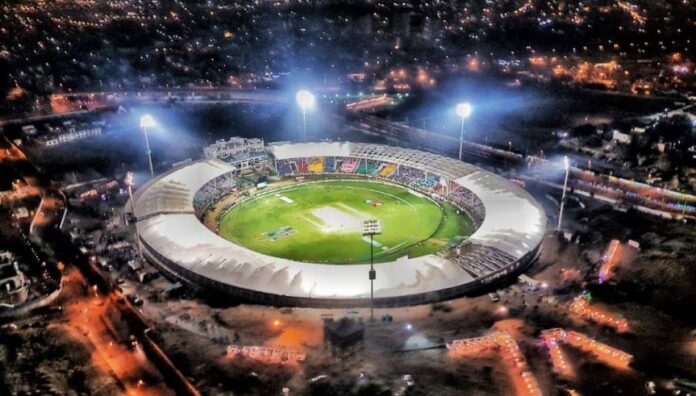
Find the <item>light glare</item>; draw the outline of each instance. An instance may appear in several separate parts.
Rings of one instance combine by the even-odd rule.
[[[472,106],[468,103],[461,103],[456,106],[456,113],[459,117],[463,118],[467,118],[471,115],[472,111]]]
[[[299,90],[296,95],[296,100],[299,106],[306,110],[313,107],[315,102],[315,98],[313,94],[306,90]]]
[[[154,118],[149,114],[144,114],[140,119],[140,127],[143,128],[150,128],[155,126],[156,124]]]

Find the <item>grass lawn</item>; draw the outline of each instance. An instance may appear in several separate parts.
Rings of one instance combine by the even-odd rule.
[[[360,221],[369,218],[382,219],[384,234],[376,236],[374,246],[375,262],[388,262],[405,255],[415,257],[434,253],[442,249],[453,239],[466,237],[473,232],[474,224],[465,214],[458,214],[454,206],[447,204],[440,206],[424,196],[414,194],[400,186],[380,182],[334,180],[322,182],[297,184],[287,188],[276,189],[272,186],[236,206],[222,216],[219,231],[220,235],[238,244],[263,254],[300,261],[332,263],[336,264],[369,262],[370,243],[360,233]]]

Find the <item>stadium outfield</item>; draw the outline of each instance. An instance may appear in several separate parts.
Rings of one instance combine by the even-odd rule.
[[[469,236],[473,231],[473,221],[450,204],[433,199],[425,195],[382,179],[363,180],[343,174],[329,175],[323,173],[306,176],[304,182],[298,183],[291,179],[273,183],[265,190],[258,190],[255,195],[238,201],[231,197],[216,204],[217,209],[206,212],[204,223],[213,229],[218,229],[218,234],[238,244],[267,255],[299,261],[338,264],[369,263],[370,257],[369,243],[373,243],[375,263],[393,261],[403,256],[417,257],[438,252],[446,246]],[[381,220],[384,230],[372,240],[361,234],[362,221],[375,218]]]
[[[315,143],[279,143],[266,146],[278,175],[292,178],[302,175],[337,175],[379,180],[425,194],[435,201],[446,202],[467,213],[474,223],[475,231],[466,239],[453,244],[438,252],[414,257],[404,257],[376,265],[375,302],[381,306],[406,305],[438,301],[461,295],[515,274],[527,267],[536,258],[546,227],[546,219],[543,209],[524,189],[496,175],[469,164],[426,152],[384,145],[342,142],[319,142]],[[241,301],[280,305],[305,306],[369,306],[370,285],[365,264],[332,265],[314,262],[302,262],[263,254],[232,242],[216,234],[201,222],[200,216],[231,192],[243,190],[232,176],[235,168],[219,160],[202,160],[181,166],[157,177],[138,190],[134,196],[138,231],[148,259],[166,273],[197,287],[222,293]]]

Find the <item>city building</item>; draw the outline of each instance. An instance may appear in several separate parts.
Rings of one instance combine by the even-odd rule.
[[[6,198],[9,199],[5,203],[12,199],[18,191],[21,184],[19,181],[19,176],[9,164],[4,163],[0,163],[0,205]]]
[[[268,164],[268,156],[264,149],[264,143],[262,139],[255,138],[247,139],[239,137],[232,137],[228,140],[219,140],[203,149],[205,159],[219,159],[230,164],[238,171],[242,173],[266,168]]]
[[[42,135],[35,139],[39,145],[46,147],[53,147],[72,142],[85,139],[91,137],[102,135],[102,127],[94,125],[80,125],[78,126],[70,126],[65,129],[58,129],[57,131]]]
[[[26,301],[28,297],[28,290],[29,282],[21,270],[19,270],[13,254],[7,251],[0,252],[0,304],[20,304]]]

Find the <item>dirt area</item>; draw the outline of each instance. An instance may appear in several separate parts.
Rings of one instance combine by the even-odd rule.
[[[375,310],[376,323],[369,323],[369,309],[286,309],[201,300],[189,289],[178,297],[166,297],[162,291],[173,282],[161,277],[142,285],[124,268],[114,275],[126,278],[120,286],[126,294],[138,295],[145,300],[141,309],[161,338],[161,345],[176,364],[203,394],[281,394],[286,387],[292,395],[375,395],[388,394],[429,395],[506,395],[514,393],[515,379],[497,353],[464,359],[453,358],[444,346],[447,342],[490,334],[493,330],[505,331],[515,339],[544,395],[561,394],[571,389],[583,394],[643,394],[645,381],[654,381],[661,387],[675,377],[696,378],[696,338],[691,331],[696,327],[690,311],[696,298],[692,283],[696,276],[690,258],[696,256],[696,229],[693,225],[674,223],[635,213],[620,213],[588,200],[586,209],[569,207],[566,218],[573,242],[551,233],[544,239],[541,257],[527,273],[535,283],[513,281],[497,288],[498,302],[485,293],[436,304]],[[562,378],[552,370],[548,349],[541,340],[540,331],[553,328],[572,330],[634,356],[630,371],[609,367],[590,354],[564,344],[561,349],[577,375],[575,379]],[[335,357],[324,342],[323,319],[360,318],[366,323],[364,349]],[[285,365],[226,355],[227,345],[272,347],[307,354],[303,363]],[[571,305],[580,295],[588,299],[588,308],[628,322],[628,330],[623,332],[571,312]],[[607,282],[598,283],[598,274],[609,244],[614,238],[622,242],[621,254]],[[628,246],[629,239],[639,243],[639,248]]]
[[[367,322],[370,309],[284,309],[249,305],[215,308],[198,299],[147,302],[143,308],[146,315],[154,319],[164,339],[164,345],[180,368],[189,375],[203,392],[231,392],[239,394],[279,393],[285,386],[294,394],[402,394],[475,395],[498,395],[512,393],[512,379],[499,358],[493,356],[461,360],[450,357],[443,345],[455,339],[477,337],[495,330],[504,330],[515,338],[544,394],[553,394],[572,388],[583,394],[642,393],[644,381],[666,379],[664,373],[644,362],[655,355],[656,338],[682,337],[691,341],[664,343],[656,350],[673,360],[673,367],[691,362],[696,358],[696,341],[689,335],[690,327],[663,309],[659,294],[646,305],[644,297],[618,299],[616,295],[626,282],[647,281],[658,289],[665,278],[678,285],[689,269],[679,265],[678,253],[666,253],[672,244],[686,245],[690,236],[672,235],[670,245],[655,241],[651,234],[614,233],[609,214],[600,210],[587,228],[602,231],[590,232],[583,243],[569,243],[554,235],[546,237],[542,256],[528,274],[540,283],[534,287],[522,282],[514,282],[499,289],[500,302],[495,303],[487,295],[460,298],[439,304],[375,310],[376,323],[367,323],[364,350],[345,356],[333,357],[323,340],[322,320],[326,318],[359,317]],[[540,330],[557,327],[571,329],[634,355],[635,370],[623,371],[608,368],[591,355],[569,347],[562,348],[581,378],[569,382],[553,374],[547,350],[539,338]],[[270,346],[304,352],[307,360],[298,366],[271,365],[248,359],[231,359],[224,354],[227,344]],[[591,293],[595,310],[627,320],[631,329],[624,335],[590,320],[575,317],[568,311],[573,299],[584,292]],[[603,255],[611,238],[619,238],[624,242],[635,236],[646,249],[625,248],[611,283],[597,285],[596,279]],[[644,265],[645,258],[668,254],[657,267]],[[649,219],[643,225],[666,228],[663,222]],[[405,385],[404,375],[411,375],[415,384],[409,387]],[[685,284],[681,294],[690,296]],[[392,321],[381,321],[390,316]]]
[[[108,372],[93,364],[90,355],[95,352],[89,349],[82,340],[76,338],[61,325],[41,328],[41,321],[18,323],[19,330],[0,329],[0,372],[3,379],[0,387],[10,394],[79,394],[102,395],[120,395],[123,391],[117,381]]]

